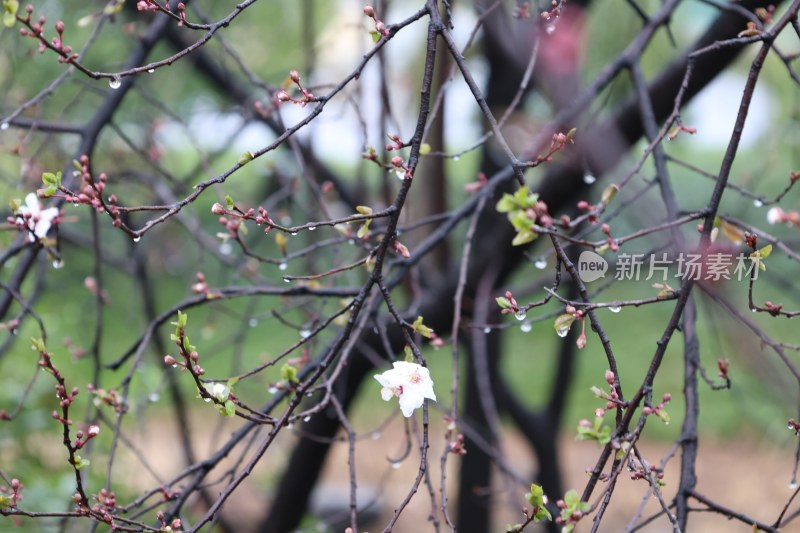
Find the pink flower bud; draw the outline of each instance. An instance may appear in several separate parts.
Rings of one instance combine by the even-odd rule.
[[[212,206],[211,211],[213,214],[220,215],[224,214],[227,212],[225,208],[219,203],[214,203]]]
[[[615,381],[615,377],[614,373],[610,370],[606,370],[605,373],[604,377],[607,383],[611,385],[613,385]]]
[[[93,425],[89,427],[88,432],[89,437],[93,437],[99,434],[100,430],[99,426],[95,425]]]
[[[300,78],[299,73],[295,70],[291,70],[289,76],[292,82],[296,83],[296,84],[300,82]]]
[[[375,15],[374,8],[370,5],[366,5],[363,9],[364,14],[369,17],[374,19]]]

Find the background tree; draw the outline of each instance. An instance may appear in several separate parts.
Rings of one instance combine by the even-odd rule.
[[[796,314],[797,210],[795,61],[800,0],[784,5],[761,2],[632,2],[626,4],[420,1],[361,5],[350,2],[182,2],[32,3],[4,0],[1,131],[3,189],[10,203],[3,240],[0,314],[7,336],[1,347],[4,446],[0,514],[25,528],[284,532],[301,528],[493,531],[512,509],[510,529],[640,530],[652,524],[682,532],[698,526],[778,531],[797,516],[791,452],[786,454],[781,496],[757,508],[734,508],[702,488],[700,438],[756,428],[776,447],[797,435]],[[310,504],[328,456],[345,449],[348,491],[343,516],[327,515],[321,527]],[[580,487],[566,482],[562,430],[598,444]],[[405,497],[386,501],[386,480],[370,492],[363,460],[377,451],[385,480],[399,466]],[[642,444],[645,435],[675,441],[667,455],[652,457]],[[693,98],[716,80],[713,109],[686,110]],[[521,465],[509,448],[513,434],[521,434],[535,461]],[[637,511],[609,511],[624,490],[643,499]],[[585,270],[586,260],[611,263],[602,282]],[[729,475],[746,479],[743,455]],[[729,119],[724,138],[706,133]]]

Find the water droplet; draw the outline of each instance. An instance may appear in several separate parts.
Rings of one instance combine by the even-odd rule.
[[[299,335],[300,333],[301,338],[307,338],[311,335],[311,331],[309,330],[303,329],[305,330],[300,330]]]
[[[148,68],[147,73],[152,73],[150,74],[154,73],[155,69],[153,68],[150,69],[149,70]]]
[[[755,308],[751,308],[751,312],[756,313],[758,310]]]
[[[174,364],[173,363],[172,368],[176,368],[180,365],[177,364]]]
[[[254,318],[250,318],[252,319],[249,319],[248,324],[250,327],[256,327],[258,324],[258,320]]]
[[[287,429],[291,429],[293,426],[293,424],[292,423],[288,423],[286,426]]]
[[[292,232],[291,233],[292,236],[295,236],[299,233],[296,231]]]
[[[308,422],[311,420],[311,416],[310,415],[305,417],[304,416],[303,421],[307,423]]]
[[[405,177],[405,170],[401,169],[396,169],[395,172],[397,178],[402,181]]]
[[[16,328],[15,328],[11,330],[11,334],[14,336],[17,336],[19,332],[20,331]]]
[[[562,337],[566,337],[568,333],[570,328],[567,326],[561,326],[557,331],[558,336],[564,338]]]
[[[596,177],[590,173],[586,173],[583,178],[584,183],[588,185],[590,185],[596,182]]]
[[[313,395],[313,393],[311,392],[309,392],[305,395],[308,397],[312,397]]]
[[[399,461],[392,461],[390,464],[393,469],[398,469],[400,468],[402,463]]]
[[[287,276],[282,278],[285,283],[291,283],[291,278],[290,278]]]
[[[279,270],[284,271],[287,269],[288,265],[284,262],[283,262],[278,265]]]
[[[116,77],[109,79],[109,86],[110,88],[115,90],[121,87],[121,82],[120,78]]]
[[[10,125],[8,122],[2,122],[4,123],[0,124],[0,130],[5,130],[9,129]]]
[[[522,310],[515,312],[515,318],[520,321],[525,320],[526,316],[526,312]]]
[[[535,261],[534,265],[537,269],[542,270],[546,268],[547,267],[547,263],[546,259],[542,258],[540,258]]]
[[[763,206],[763,201],[760,199],[756,199],[753,203],[754,207],[759,208]]]
[[[610,311],[614,313],[619,313],[621,310],[621,306],[610,306],[608,307],[609,311]]]
[[[228,243],[222,243],[219,248],[219,250],[220,254],[225,255],[230,255],[232,251],[232,246]]]
[[[525,323],[521,325],[520,328],[522,332],[527,333],[531,331],[532,329],[532,325],[529,323]]]
[[[545,22],[545,30],[547,34],[553,34],[556,29],[556,28],[558,21],[558,17],[556,16],[551,16],[551,18]]]
[[[798,488],[798,484],[797,482],[793,480],[793,481],[789,483],[789,489],[791,490],[795,490]]]
[[[485,327],[483,330],[483,331],[485,334],[489,334],[491,332],[491,328],[489,327]]]
[[[353,245],[355,244],[355,240],[353,239],[349,239],[348,242],[348,244]]]
[[[158,401],[160,397],[158,393],[154,392],[148,396],[149,401],[154,403]]]
[[[308,231],[315,231],[317,229],[316,226],[310,226],[309,228],[308,226]]]
[[[59,259],[57,259],[52,262],[53,269],[59,269],[63,268],[64,264],[63,260]]]
[[[270,387],[268,390],[269,394],[271,394],[273,395],[277,393],[277,388],[275,387]]]
[[[136,243],[140,242],[141,240],[141,236],[137,236],[133,238],[133,242]]]
[[[669,421],[665,421],[664,424],[665,425],[669,425],[670,422]]]

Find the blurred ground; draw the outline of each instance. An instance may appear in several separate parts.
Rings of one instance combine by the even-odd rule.
[[[725,441],[701,437],[697,490],[724,506],[735,509],[767,523],[774,522],[791,493],[789,487],[794,457],[794,449],[779,449],[754,435]],[[387,457],[400,458],[407,444],[403,424],[398,416],[384,432],[364,435],[356,447],[356,472],[359,482],[359,506],[372,501],[368,513],[379,518],[359,523],[359,532],[382,531],[390,519],[394,508],[406,496],[417,474],[419,456],[416,448],[395,468]],[[288,435],[276,443],[248,481],[225,506],[227,519],[242,533],[253,531],[269,504],[268,495],[261,488],[272,484],[279,477],[296,435]],[[329,460],[315,501],[318,507],[341,510],[339,518],[347,519],[350,492],[346,441],[336,446]],[[624,476],[619,480],[600,532],[622,532],[640,505],[647,490],[647,483]],[[585,483],[585,469],[594,464],[600,450],[593,442],[577,442],[569,435],[561,439],[566,487],[581,490]],[[508,483],[498,475],[493,489],[496,520],[492,531],[505,532],[505,524],[520,522],[525,489]],[[162,474],[179,471],[177,437],[151,424],[146,429],[145,447],[154,446],[165,453],[147,455],[154,460],[153,468]],[[412,533],[434,530],[427,524],[432,504],[424,483],[394,528],[394,533]],[[689,532],[718,533],[752,532],[752,526],[722,518],[717,514],[700,512],[691,514]],[[535,467],[523,439],[509,431],[501,446],[509,464],[524,478],[531,474]],[[440,464],[443,442],[442,431],[435,427],[431,429],[431,475],[439,503]],[[658,463],[670,450],[670,443],[645,442],[639,446],[647,461]],[[665,499],[669,501],[678,483],[679,455],[670,461],[665,471]],[[310,519],[306,531],[343,531],[343,527],[331,527],[334,517],[326,513],[326,520]],[[448,498],[456,498],[455,467],[460,458],[449,455],[447,476]],[[660,518],[638,531],[649,533],[671,533],[672,529],[666,519]],[[646,517],[659,510],[658,503],[651,497],[641,514]],[[141,481],[143,488],[152,486],[152,481],[140,471],[131,478]],[[213,432],[217,440],[228,436],[228,427],[219,427]],[[576,527],[576,532],[589,531],[591,525],[588,519]],[[795,524],[783,529],[782,532],[800,532],[800,520]],[[212,495],[222,486],[211,486]],[[789,512],[798,507],[798,501]]]

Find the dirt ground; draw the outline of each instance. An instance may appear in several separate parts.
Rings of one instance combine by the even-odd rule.
[[[729,441],[701,438],[697,490],[725,507],[736,509],[758,520],[773,524],[792,492],[789,487],[794,457],[794,449],[781,449],[752,436]],[[359,506],[369,502],[368,517],[359,523],[359,533],[382,531],[391,518],[394,508],[408,493],[418,471],[419,455],[416,448],[398,465],[388,459],[399,457],[405,448],[405,437],[402,422],[396,420],[380,434],[366,435],[359,440],[356,449],[356,470],[359,486]],[[296,435],[290,434],[279,440],[247,481],[225,507],[225,517],[243,533],[252,532],[270,503],[264,487],[270,486],[281,472]],[[315,508],[324,510],[326,521],[312,520],[304,531],[343,531],[344,526],[333,527],[334,518],[330,510],[337,510],[340,518],[347,517],[350,493],[346,443],[337,444],[326,466],[322,481],[315,495]],[[640,507],[648,485],[625,476],[619,482],[599,531],[613,533],[622,532]],[[506,524],[520,522],[525,488],[497,474],[493,487],[493,531],[504,532]],[[586,480],[585,470],[596,462],[600,448],[591,442],[576,442],[570,435],[561,439],[565,486],[582,489]],[[392,530],[396,533],[413,533],[435,530],[429,520],[432,500],[423,484]],[[152,466],[162,474],[178,470],[176,435],[148,424],[144,442],[164,450]],[[690,516],[689,532],[720,533],[752,532],[752,525],[725,519],[713,513],[699,512]],[[508,432],[502,443],[502,451],[508,462],[523,479],[534,471],[535,464],[524,442],[519,436]],[[441,458],[443,442],[441,430],[432,427],[430,456],[437,506],[440,501]],[[670,451],[670,443],[644,442],[639,447],[648,461],[658,464]],[[665,469],[665,499],[669,501],[678,483],[679,456],[674,456]],[[448,459],[447,485],[448,497],[455,500],[458,456],[450,455]],[[640,530],[646,533],[673,532],[670,524],[663,516]],[[650,497],[640,515],[647,517],[661,509],[654,497]],[[139,471],[132,470],[133,479],[141,481],[143,488],[152,486],[153,480]],[[224,439],[234,427],[217,427],[215,439]],[[591,524],[588,517],[575,531],[590,531]],[[781,531],[800,532],[799,520]],[[796,501],[789,513],[800,507]]]

